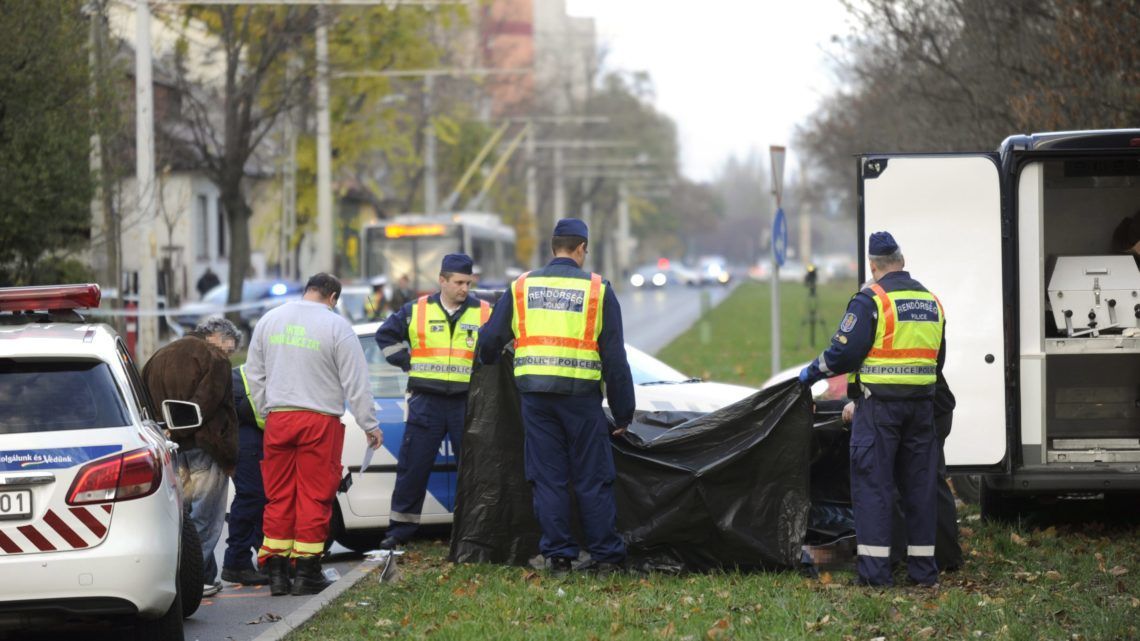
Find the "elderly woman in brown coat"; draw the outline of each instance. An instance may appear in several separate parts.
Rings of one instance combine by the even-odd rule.
[[[225,318],[209,318],[183,337],[158,350],[144,366],[143,377],[153,400],[158,405],[169,399],[194,402],[200,406],[203,424],[195,430],[172,433],[169,437],[179,444],[179,455],[184,461],[186,474],[182,479],[184,495],[191,505],[190,517],[198,532],[202,544],[204,585],[203,596],[211,596],[221,590],[214,550],[220,537],[225,517],[227,487],[237,462],[238,426],[233,397],[230,356],[241,341],[241,332]]]

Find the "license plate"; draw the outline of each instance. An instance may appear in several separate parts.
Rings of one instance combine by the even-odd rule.
[[[0,519],[17,519],[30,517],[32,513],[32,496],[30,490],[18,490],[16,491],[4,491],[0,492]]]

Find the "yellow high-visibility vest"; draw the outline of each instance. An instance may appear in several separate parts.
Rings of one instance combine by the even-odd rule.
[[[879,315],[874,342],[870,351],[858,370],[848,375],[849,382],[857,381],[873,393],[878,389],[887,396],[916,396],[933,390],[937,377],[937,358],[942,339],[945,320],[944,311],[937,297],[928,291],[906,290],[887,292],[878,284],[869,286]]]
[[[598,346],[598,338],[602,329],[602,305],[606,287],[599,275],[593,273],[587,279],[526,273],[512,284],[511,291],[514,308],[512,322],[515,338],[514,372],[520,391],[540,391],[569,394],[582,394],[598,389],[602,376],[602,364]]]
[[[411,369],[409,373],[409,389],[448,394],[465,391],[469,385],[474,359],[474,352],[479,330],[490,316],[490,304],[481,300],[478,308],[467,306],[457,321],[453,330],[441,305],[428,303],[428,296],[423,296],[413,305],[409,325],[409,341],[411,348]]]
[[[248,381],[243,364],[238,368],[242,379],[245,394],[249,402],[258,428],[264,431],[265,427],[265,418],[260,415],[253,401]]]

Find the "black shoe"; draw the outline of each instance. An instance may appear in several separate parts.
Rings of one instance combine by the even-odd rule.
[[[379,544],[378,549],[385,550],[395,550],[399,548],[403,545],[403,542],[393,537],[389,536],[383,539]]]
[[[223,568],[221,572],[221,579],[228,582],[246,585],[265,585],[269,583],[269,576],[252,568],[247,568],[239,570],[232,568]]]
[[[293,583],[291,593],[296,596],[318,594],[331,584],[323,575],[321,564],[319,556],[306,556],[296,558],[297,577]]]
[[[268,582],[270,586],[270,592],[272,596],[289,595],[292,586],[289,576],[290,565],[288,557],[282,556],[273,556],[268,558],[265,564],[268,576]]]
[[[603,562],[599,562],[591,560],[579,565],[575,571],[585,572],[596,576],[600,578],[605,578],[613,575],[626,572],[623,563]]]
[[[549,560],[549,569],[552,577],[565,577],[572,571],[572,560],[567,557],[551,557]]]

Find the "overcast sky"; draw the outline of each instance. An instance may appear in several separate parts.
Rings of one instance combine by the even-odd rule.
[[[835,50],[829,38],[847,33],[847,13],[837,0],[797,0],[793,2],[768,2],[753,0],[568,0],[569,14],[595,17],[600,44],[608,50],[606,64],[610,69],[643,70],[651,73],[657,92],[657,107],[678,122],[684,174],[699,181],[713,178],[729,155],[745,156],[752,148],[767,156],[769,144],[789,144],[787,172],[793,171],[796,161],[790,144],[793,127],[805,119],[831,87],[834,78],[827,67],[825,51]]]

